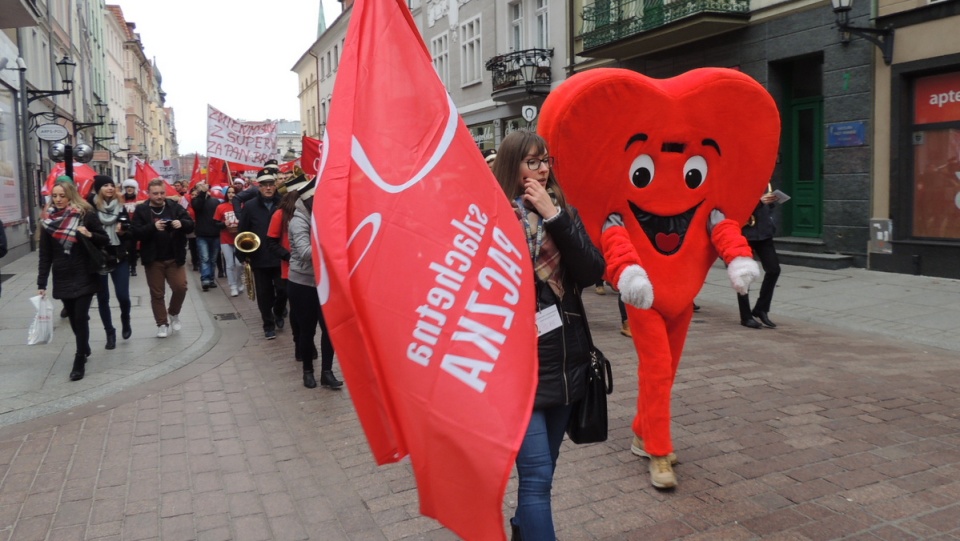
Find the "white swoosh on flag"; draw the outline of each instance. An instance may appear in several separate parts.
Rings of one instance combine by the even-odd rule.
[[[350,237],[347,242],[347,248],[348,250],[353,241],[362,229],[368,224],[372,225],[373,229],[368,242],[366,246],[349,272],[349,277],[353,275],[362,260],[372,245],[379,231],[382,222],[380,213],[373,213],[359,223]]]
[[[434,153],[423,167],[414,177],[402,184],[398,185],[390,184],[381,178],[371,163],[358,139],[353,135],[352,142],[351,155],[354,161],[373,183],[386,192],[393,194],[399,193],[414,185],[424,178],[437,165],[448,149],[455,135],[459,117],[452,100],[448,94],[448,103],[449,115],[441,139]]]

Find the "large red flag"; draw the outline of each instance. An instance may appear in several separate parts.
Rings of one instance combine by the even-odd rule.
[[[195,154],[195,158],[192,170],[190,181],[188,188],[188,193],[192,190],[195,185],[203,181],[201,170],[199,158],[199,154]]]
[[[524,234],[512,209],[484,161],[438,77],[404,0],[359,0],[354,4],[337,80],[314,204],[314,254],[323,309],[353,401],[377,463],[394,462],[409,453],[418,486],[422,513],[436,518],[464,539],[505,539],[502,502],[509,475],[530,417],[537,377],[533,274]]]
[[[306,136],[302,136],[301,169],[308,175],[316,175],[320,165],[323,147],[323,141]]]

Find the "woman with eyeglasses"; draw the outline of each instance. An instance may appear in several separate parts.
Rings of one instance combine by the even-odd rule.
[[[604,258],[590,240],[575,208],[566,203],[563,193],[552,172],[553,159],[549,156],[546,143],[537,133],[516,131],[503,138],[492,171],[513,206],[526,236],[534,270],[538,313],[557,313],[561,325],[551,329],[541,329],[538,341],[538,384],[530,422],[516,460],[519,481],[517,510],[511,521],[512,539],[527,541],[554,541],[555,535],[551,505],[552,481],[561,443],[574,405],[584,397],[590,350],[580,292],[600,280],[605,268]]]
[[[76,350],[70,380],[75,381],[84,378],[86,358],[90,355],[88,314],[94,294],[98,291],[100,281],[87,250],[83,245],[81,235],[98,248],[106,246],[110,241],[93,207],[80,196],[73,182],[57,182],[51,190],[51,204],[42,220],[39,247],[38,294],[45,297],[49,275],[53,272],[53,297],[63,301],[76,342]]]

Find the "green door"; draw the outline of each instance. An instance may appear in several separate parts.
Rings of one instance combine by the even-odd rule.
[[[790,108],[790,125],[785,127],[788,131],[788,138],[786,142],[787,160],[785,187],[792,200],[784,206],[784,221],[785,235],[790,236],[818,238],[822,236],[822,162],[823,150],[822,100],[818,97],[792,101]]]

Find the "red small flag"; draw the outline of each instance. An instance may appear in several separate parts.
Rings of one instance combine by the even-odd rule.
[[[221,159],[213,157],[209,157],[208,160],[208,164],[207,168],[208,172],[208,185],[212,187],[215,186],[224,186],[230,184],[230,171],[225,161]]]
[[[149,182],[157,178],[162,179],[162,176],[157,172],[145,161],[138,161],[136,165],[135,175],[134,177],[137,181],[140,188],[141,196],[145,200],[148,196],[149,191],[148,186]],[[164,185],[166,189],[166,197],[180,197],[180,194],[168,183],[164,179]]]
[[[198,154],[195,154],[195,158],[190,181],[188,188],[188,193],[192,190],[194,186],[202,181],[202,177],[200,163]]]
[[[322,141],[310,137],[302,136],[302,144],[301,167],[305,174],[312,175],[316,175],[320,167],[322,155],[323,145]]]

